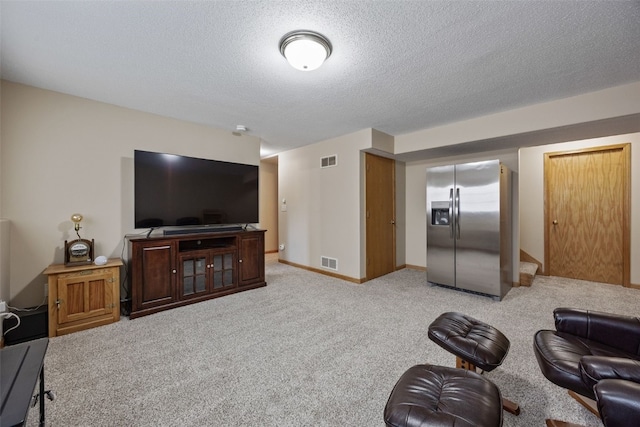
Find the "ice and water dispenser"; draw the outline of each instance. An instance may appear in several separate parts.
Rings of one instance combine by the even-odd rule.
[[[450,209],[448,201],[431,201],[431,225],[442,225],[446,226],[450,225]]]

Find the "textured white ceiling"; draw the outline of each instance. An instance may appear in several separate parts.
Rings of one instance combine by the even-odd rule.
[[[234,131],[237,124],[247,125],[250,134],[262,138],[265,155],[371,127],[394,136],[452,122],[611,87],[640,80],[640,1],[277,1],[273,0],[207,1],[1,1],[0,6],[1,30],[0,72],[3,79]],[[322,33],[332,41],[334,53],[318,71],[302,72],[291,68],[279,52],[278,42],[287,31],[307,29]]]

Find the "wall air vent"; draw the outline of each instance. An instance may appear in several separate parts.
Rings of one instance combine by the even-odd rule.
[[[337,259],[324,256],[322,256],[321,259],[321,264],[323,268],[329,269],[337,271],[338,269],[338,261]]]
[[[337,165],[337,155],[332,155],[325,157],[321,158],[321,168],[323,168],[332,167]]]

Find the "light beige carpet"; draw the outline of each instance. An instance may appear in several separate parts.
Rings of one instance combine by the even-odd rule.
[[[46,385],[56,392],[56,401],[46,403],[49,426],[383,426],[382,412],[390,391],[401,374],[413,364],[426,363],[454,366],[454,357],[427,339],[427,325],[443,311],[460,311],[496,326],[511,340],[511,349],[503,366],[485,375],[500,387],[504,395],[521,404],[522,414],[518,417],[506,413],[504,426],[543,426],[546,416],[591,426],[601,425],[598,419],[579,406],[563,391],[546,380],[540,373],[532,349],[532,336],[538,329],[553,328],[552,310],[559,305],[637,315],[640,292],[615,286],[537,276],[532,286],[512,289],[503,301],[428,285],[424,272],[407,269],[358,285],[279,263],[271,258],[266,265],[268,287],[262,288],[132,320],[124,318],[118,323],[51,339],[46,361]],[[38,411],[32,410],[29,425],[36,425]]]

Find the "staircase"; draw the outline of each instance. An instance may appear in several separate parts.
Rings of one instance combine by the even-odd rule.
[[[520,262],[520,267],[519,271],[520,273],[519,277],[520,285],[529,287],[532,283],[535,276],[538,270],[538,266],[536,263],[526,262]]]

